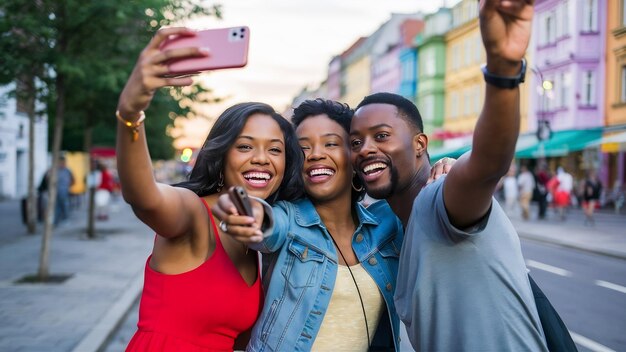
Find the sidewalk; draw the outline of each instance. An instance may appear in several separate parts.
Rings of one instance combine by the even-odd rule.
[[[531,212],[531,219],[527,221],[522,220],[520,210],[509,216],[518,233],[521,238],[550,243],[622,259],[626,259],[626,215],[623,210],[621,214],[616,214],[610,209],[604,209],[594,214],[595,225],[587,226],[584,222],[585,217],[581,209],[570,209],[565,220],[561,220],[554,210],[548,209],[546,219],[540,220],[536,219],[537,207],[532,207]]]
[[[52,236],[49,264],[50,274],[72,274],[71,278],[60,284],[17,284],[13,282],[27,275],[35,274],[38,268],[42,228],[40,224],[37,235],[26,235],[24,230],[7,227],[13,220],[8,214],[0,213],[0,230],[7,240],[0,242],[0,322],[0,351],[96,351],[115,327],[136,298],[142,288],[143,266],[152,246],[152,231],[137,220],[129,207],[120,200],[112,205],[110,221],[96,223],[98,238],[93,240],[85,239],[86,207],[73,212],[69,220],[58,227]]]
[[[71,278],[60,284],[15,284],[14,281],[26,275],[36,273],[41,245],[41,234],[27,236],[24,230],[12,228],[14,220],[9,213],[0,212],[0,233],[15,232],[5,241],[0,241],[0,321],[6,322],[0,326],[0,351],[65,351],[92,352],[101,348],[136,300],[142,287],[143,268],[152,244],[152,231],[136,219],[128,206],[119,200],[111,212],[110,221],[96,223],[99,239],[87,240],[84,234],[86,219],[86,209],[75,211],[69,221],[56,230],[52,240],[50,258],[50,270],[52,274],[74,274]],[[568,215],[568,219],[563,222],[550,212],[547,220],[534,220],[524,221],[515,213],[511,217],[522,238],[548,242],[626,259],[626,214],[616,215],[606,211],[597,213],[595,227],[584,226],[582,211],[574,209]],[[9,206],[4,201],[0,208]]]

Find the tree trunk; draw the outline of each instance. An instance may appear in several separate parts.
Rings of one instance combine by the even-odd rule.
[[[25,78],[26,96],[27,108],[27,113],[29,121],[28,154],[28,171],[27,180],[28,184],[26,217],[27,221],[27,232],[33,235],[36,231],[37,209],[37,198],[35,190],[34,170],[35,168],[35,122],[36,116],[35,112],[36,90],[34,77],[30,76]]]
[[[63,130],[65,101],[65,95],[64,76],[58,72],[56,79],[56,88],[57,92],[55,121],[52,150],[52,164],[48,176],[48,202],[46,210],[44,230],[42,238],[42,246],[40,256],[38,275],[39,280],[45,282],[49,275],[49,258],[50,244],[53,231],[53,226],[57,193],[58,167]]]
[[[85,130],[84,141],[84,151],[88,154],[88,158],[89,172],[87,177],[88,197],[88,206],[87,233],[87,237],[91,239],[95,238],[95,223],[94,219],[95,215],[95,190],[97,185],[93,184],[93,175],[92,164],[96,161],[92,160],[90,152],[93,144],[93,127],[91,124],[91,118],[90,120],[86,121],[87,125]]]

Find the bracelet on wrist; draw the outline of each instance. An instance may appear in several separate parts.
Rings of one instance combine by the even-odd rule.
[[[139,116],[137,120],[133,122],[125,119],[121,116],[119,110],[117,110],[116,113],[116,118],[124,125],[130,129],[131,135],[131,141],[135,142],[138,138],[139,130],[139,128],[143,123],[146,117],[144,111],[139,111]]]

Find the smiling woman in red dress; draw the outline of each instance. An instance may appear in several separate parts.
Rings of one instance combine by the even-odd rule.
[[[182,28],[160,29],[143,51],[120,97],[118,105],[117,162],[123,196],[132,207],[137,217],[156,232],[152,254],[146,262],[144,288],[141,299],[138,330],[127,347],[127,351],[223,351],[246,347],[249,331],[260,312],[263,300],[256,252],[250,251],[229,236],[222,236],[215,223],[209,208],[230,186],[241,185],[253,196],[270,200],[294,200],[302,191],[301,181],[302,155],[292,126],[269,106],[261,103],[242,103],[227,109],[216,121],[196,159],[189,181],[173,186],[155,182],[142,121],[156,89],[166,86],[184,86],[193,83],[190,77],[167,77],[166,60],[208,55],[197,47],[160,51],[160,44],[172,35],[196,35],[192,31]]]

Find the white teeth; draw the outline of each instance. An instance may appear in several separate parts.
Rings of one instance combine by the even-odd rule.
[[[377,163],[370,164],[364,167],[363,170],[364,173],[368,173],[375,170],[379,169],[383,169],[387,167],[384,163],[377,162]]]
[[[322,168],[324,169],[314,169],[309,172],[310,176],[327,175],[332,176],[334,173],[334,171],[330,169]]]
[[[271,176],[269,173],[257,172],[251,172],[243,175],[244,177],[245,178],[252,181],[251,179],[257,179],[268,180],[272,177]]]

